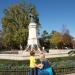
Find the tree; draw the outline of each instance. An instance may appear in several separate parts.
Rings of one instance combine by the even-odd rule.
[[[62,31],[63,41],[63,47],[66,48],[73,48],[72,41],[73,38],[70,34],[70,32],[66,25],[63,25]]]
[[[2,49],[2,31],[0,29],[0,49]]]
[[[42,34],[42,36],[44,39],[48,39],[49,35],[47,31],[45,29]]]
[[[74,50],[75,48],[75,39],[72,40],[73,48]]]
[[[47,31],[45,29],[42,34],[40,39],[39,40],[42,47],[44,46],[46,49],[50,48],[49,35]]]
[[[35,17],[35,21],[39,24],[40,24],[38,18],[37,19],[38,15],[38,12],[37,14],[36,7],[34,5],[25,3],[21,3],[17,4],[11,5],[11,7],[10,7],[6,9],[5,8],[4,14],[5,14],[3,18],[2,19],[3,34],[4,45],[8,47],[9,47],[13,48],[15,44],[16,45],[18,46],[22,45],[23,46],[24,45],[25,46],[27,42],[28,32],[28,27],[30,20],[29,14],[30,12],[31,6],[32,8],[32,13]]]
[[[63,37],[63,43],[64,47],[71,48],[73,48],[72,41],[72,36],[71,36],[68,34],[64,34]]]
[[[67,25],[64,24],[62,27],[62,34],[68,34],[69,36],[70,33],[69,28],[68,30]]]
[[[57,32],[55,32],[51,35],[50,42],[55,48],[60,48],[58,47],[61,42],[62,44],[62,37],[61,33]]]

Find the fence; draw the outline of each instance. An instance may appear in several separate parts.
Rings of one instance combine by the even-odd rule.
[[[65,68],[59,68],[55,69],[56,75],[63,75],[68,74],[75,73],[75,67],[69,67]]]
[[[29,75],[29,70],[30,70],[28,66],[23,67],[13,66],[8,66],[10,67],[6,66],[8,67],[0,67],[0,75]],[[57,75],[63,75],[73,73],[75,73],[75,67],[69,67],[67,68],[56,68],[54,69],[56,74]]]

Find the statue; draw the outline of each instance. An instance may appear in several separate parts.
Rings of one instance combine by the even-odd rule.
[[[38,32],[38,23],[37,20],[38,22],[37,18],[38,20],[37,15],[36,13],[34,16],[33,12],[34,8],[32,6],[29,11],[29,15],[30,21],[28,28],[29,30],[28,41],[27,46],[27,50],[31,51],[35,49],[35,52],[39,47],[38,33],[37,35]]]
[[[38,16],[33,15],[32,11],[33,9],[33,7],[31,7],[29,13],[29,17],[31,18],[31,22],[34,22],[38,24],[39,25],[40,25]]]
[[[30,19],[31,17],[31,22],[34,22],[34,15],[32,13],[33,8],[30,8],[29,15]]]

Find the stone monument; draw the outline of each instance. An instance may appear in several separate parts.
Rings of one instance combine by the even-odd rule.
[[[29,50],[38,49],[39,47],[38,32],[38,27],[36,22],[35,21],[35,17],[32,13],[32,8],[30,11],[30,16],[29,14],[30,18],[30,22],[28,27],[29,31],[28,39],[27,46],[28,51]]]

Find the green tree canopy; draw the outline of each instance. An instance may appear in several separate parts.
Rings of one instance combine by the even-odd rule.
[[[62,37],[61,33],[58,32],[54,32],[51,36],[50,41],[51,44],[54,44],[58,49],[58,44],[62,42]]]
[[[50,47],[49,37],[50,39],[49,34],[45,29],[41,35],[41,38],[39,39],[40,43],[41,46],[46,48],[47,49],[51,48]]]
[[[29,12],[32,6],[33,10],[32,8],[32,14],[37,18],[35,18],[38,24],[40,24],[38,18],[37,20],[38,14],[36,10],[36,7],[34,5],[26,3],[20,3],[12,5],[10,7],[4,10],[4,15],[2,19],[3,34],[4,45],[8,47],[10,46],[12,49],[15,44],[18,45],[23,45],[21,44],[26,45],[27,41],[28,33],[28,27],[30,20],[29,13],[31,12]]]

